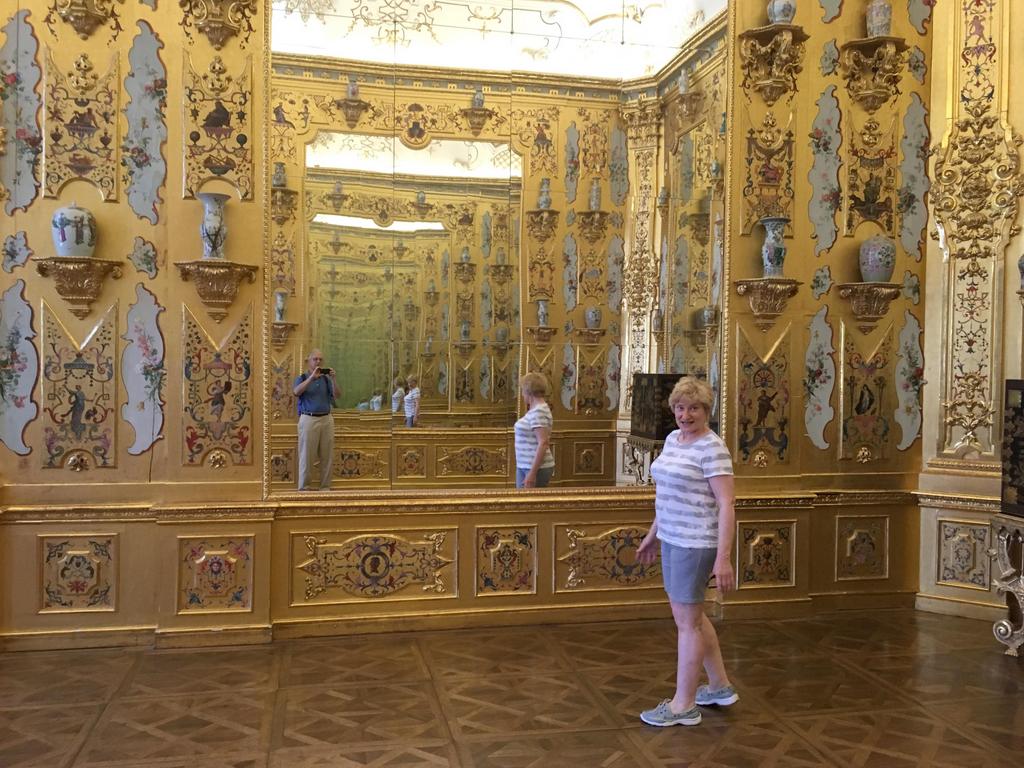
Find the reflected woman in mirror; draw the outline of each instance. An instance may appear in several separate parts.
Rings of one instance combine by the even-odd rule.
[[[549,393],[549,386],[544,374],[532,372],[521,377],[519,386],[528,411],[515,423],[516,488],[547,487],[554,470],[555,462],[549,445],[553,421],[552,413],[546,399]]]
[[[407,392],[404,396],[404,410],[407,427],[414,427],[418,424],[420,405],[420,390],[418,386],[418,380],[416,376],[412,375],[407,377]]]
[[[698,706],[730,706],[739,698],[726,673],[716,631],[702,609],[709,577],[715,575],[717,589],[723,593],[734,588],[735,579],[730,557],[735,523],[733,471],[730,454],[723,440],[707,426],[714,396],[708,383],[692,377],[682,377],[672,391],[668,401],[678,427],[665,440],[663,451],[650,467],[656,489],[654,522],[637,550],[637,558],[644,563],[654,563],[660,542],[663,583],[668,594],[678,636],[676,691],[673,697],[640,714],[642,721],[653,726],[698,725],[703,717]],[[707,675],[709,684],[698,686],[702,666]]]
[[[392,409],[393,413],[397,413],[402,406],[403,400],[406,394],[404,386],[404,380],[400,377],[395,377],[393,384],[394,390],[392,394]]]

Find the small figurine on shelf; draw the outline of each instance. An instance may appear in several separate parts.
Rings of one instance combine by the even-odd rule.
[[[275,322],[280,323],[284,322],[287,296],[287,292],[283,290],[275,291],[274,320]]]
[[[275,162],[271,182],[273,188],[282,188],[286,186],[287,182],[284,162]]]
[[[678,83],[678,91],[680,95],[688,95],[690,87],[689,74],[687,69],[683,68],[680,71]]]
[[[657,202],[657,206],[664,206],[668,205],[669,201],[669,195],[668,188],[663,185],[660,190],[658,195]]]
[[[468,245],[461,250],[460,259],[462,263],[469,263],[471,260],[470,251]]]
[[[547,328],[549,319],[548,308],[548,301],[543,299],[537,300],[537,318],[538,326]]]
[[[473,95],[471,105],[473,109],[480,109],[484,108],[485,100],[483,90],[481,86],[477,86]]]
[[[418,191],[416,194],[416,205],[421,207],[426,206],[426,193],[423,191]]]
[[[346,98],[350,100],[359,100],[360,94],[358,83],[355,75],[349,75],[346,93]]]
[[[601,185],[599,179],[596,178],[592,180],[589,195],[589,207],[590,211],[601,211]]]

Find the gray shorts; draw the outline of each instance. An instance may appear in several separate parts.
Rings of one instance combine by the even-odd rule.
[[[683,548],[661,541],[661,563],[664,587],[671,601],[680,604],[702,604],[705,599],[705,591],[712,572],[717,553],[717,548]]]

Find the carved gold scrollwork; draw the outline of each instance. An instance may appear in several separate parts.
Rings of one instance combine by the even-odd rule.
[[[202,260],[176,263],[182,280],[194,282],[200,299],[207,308],[209,316],[219,323],[226,317],[229,308],[237,296],[239,286],[243,280],[247,279],[249,283],[254,283],[258,267],[221,260]]]
[[[207,37],[214,49],[220,50],[228,39],[241,33],[243,46],[248,40],[249,35],[253,30],[252,17],[256,15],[258,7],[256,0],[179,0],[179,6],[183,12],[183,18],[181,24],[185,29],[187,34],[192,25]]]
[[[275,348],[281,348],[286,345],[291,334],[298,325],[293,322],[288,322],[278,321],[271,324],[271,337],[272,343]]]
[[[582,211],[577,214],[578,227],[582,235],[587,242],[594,244],[603,238],[606,232],[608,222],[609,212],[605,211]]]
[[[363,113],[369,109],[371,105],[367,102],[359,99],[346,98],[335,100],[334,104],[342,113],[349,129],[355,128],[359,121]]]
[[[123,3],[123,0],[55,0],[46,18],[47,23],[51,22],[54,13],[64,22],[70,24],[82,40],[88,39],[95,30],[109,21],[114,32],[115,39],[122,28],[119,22],[114,3]]]
[[[755,325],[764,332],[773,326],[778,317],[782,315],[789,299],[796,295],[801,282],[786,278],[758,278],[735,281],[737,295],[746,296],[755,319]]]
[[[862,333],[867,334],[874,330],[880,320],[887,314],[891,301],[900,295],[903,286],[896,284],[863,282],[861,283],[847,283],[838,285],[839,298],[850,301],[852,311],[857,321],[857,327]]]
[[[479,136],[486,124],[495,114],[493,110],[481,107],[461,108],[460,113],[466,121],[473,136]]]
[[[758,92],[768,106],[772,106],[781,96],[796,91],[796,76],[801,72],[804,55],[804,43],[808,38],[802,27],[783,24],[774,24],[740,33],[740,55],[743,74],[742,86],[747,93],[751,90]]]
[[[36,260],[36,270],[42,277],[54,277],[56,292],[69,304],[71,313],[82,320],[90,313],[92,302],[99,297],[105,280],[108,275],[116,279],[121,278],[121,262],[98,259],[90,257],[55,257]]]
[[[527,231],[530,237],[543,244],[552,237],[556,229],[560,212],[555,210],[546,209],[544,210],[531,210],[526,212],[526,221]]]
[[[907,49],[907,43],[901,38],[882,36],[850,41],[842,46],[840,60],[850,97],[871,114],[901,93],[899,87],[904,68],[904,53]]]

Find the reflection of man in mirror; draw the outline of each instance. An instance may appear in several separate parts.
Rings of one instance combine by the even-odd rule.
[[[293,393],[298,400],[299,423],[298,428],[298,449],[299,453],[298,490],[310,490],[310,478],[312,462],[319,459],[320,467],[320,490],[329,489],[331,482],[331,469],[334,438],[331,410],[339,393],[334,370],[323,366],[322,351],[314,349],[309,354],[306,372],[297,377],[293,386]]]

